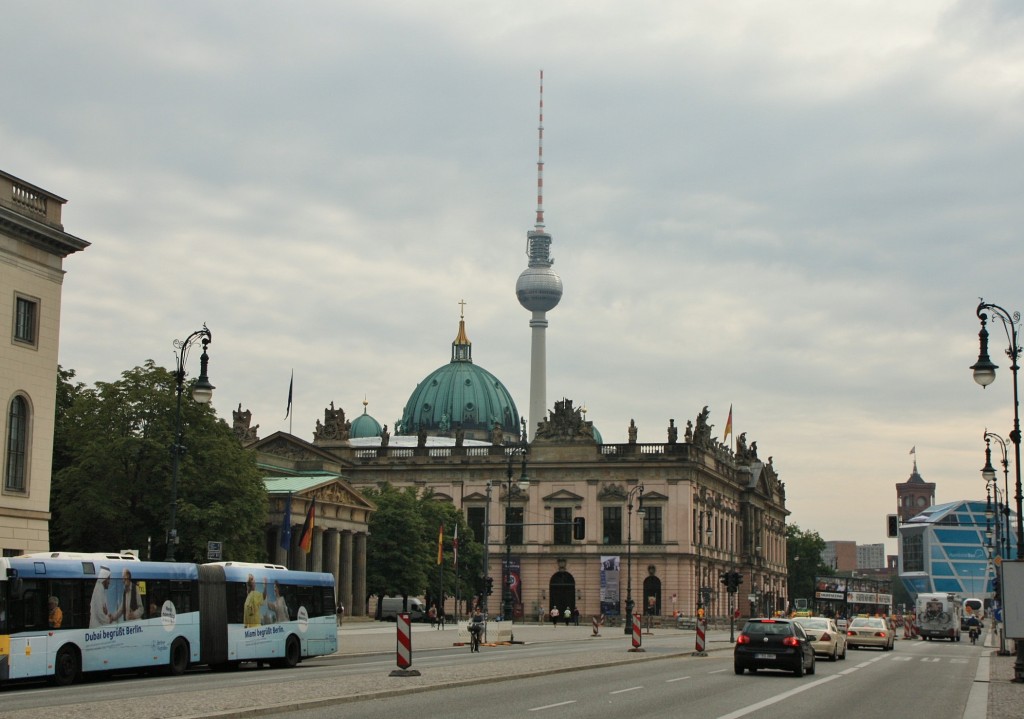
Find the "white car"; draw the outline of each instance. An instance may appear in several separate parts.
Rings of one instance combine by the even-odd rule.
[[[847,636],[845,631],[839,629],[835,621],[824,617],[798,617],[793,620],[801,625],[808,637],[816,654],[826,656],[830,662],[839,659],[846,660],[847,650]]]

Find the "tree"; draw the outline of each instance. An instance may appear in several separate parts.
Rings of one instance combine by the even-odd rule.
[[[397,489],[386,483],[363,493],[378,507],[370,521],[367,548],[367,592],[378,597],[378,606],[374,614],[379,615],[380,600],[385,596],[431,596],[434,603],[439,599],[439,575],[443,580],[444,595],[451,598],[456,592],[456,573],[453,568],[452,538],[457,525],[459,529],[458,574],[458,596],[468,599],[474,595],[476,581],[481,572],[482,546],[476,542],[460,511],[449,502],[439,501],[430,490],[421,494],[413,487]],[[438,538],[442,524],[444,528],[443,547],[443,572],[438,570]]]
[[[169,526],[176,392],[174,373],[147,360],[146,365],[123,372],[118,382],[97,382],[94,389],[71,383],[73,370],[61,371],[58,380],[58,417],[55,426],[55,466],[51,502],[55,517],[51,525],[52,544],[69,551],[109,551],[140,548],[143,558],[162,559],[166,553],[166,537]],[[225,558],[237,561],[264,561],[263,531],[268,511],[268,499],[253,454],[243,450],[227,423],[217,419],[212,408],[183,398],[181,412],[184,452],[180,460],[176,525],[180,539],[176,554],[179,561],[203,561],[207,540],[222,541]]]
[[[816,576],[831,573],[830,569],[822,562],[821,555],[825,548],[825,541],[814,531],[803,532],[795,523],[786,525],[788,577],[788,595],[791,602],[798,598],[813,599]]]

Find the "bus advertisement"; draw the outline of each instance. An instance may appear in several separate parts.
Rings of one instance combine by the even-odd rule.
[[[246,661],[268,662],[280,666],[293,667],[303,658],[333,653],[337,650],[333,578],[331,574],[291,571],[276,565],[225,562],[205,565],[140,561],[128,554],[77,554],[54,552],[0,559],[0,682],[44,677],[56,685],[72,684],[84,673],[161,668],[176,676],[193,664],[224,668]]]

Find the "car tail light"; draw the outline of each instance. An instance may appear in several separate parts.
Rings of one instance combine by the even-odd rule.
[[[848,636],[856,636],[857,632],[854,630],[848,630],[847,633]]]
[[[819,636],[818,641],[831,641],[831,637],[829,633],[827,631],[822,633],[820,637]]]
[[[880,631],[875,633],[875,636],[882,637],[880,638],[885,638],[888,634],[884,631]]]
[[[790,647],[795,647],[799,646],[799,641],[797,637],[793,636],[788,636],[783,639],[782,645]]]
[[[750,644],[751,640],[749,635],[742,633],[737,636],[737,643],[742,645],[746,644]]]

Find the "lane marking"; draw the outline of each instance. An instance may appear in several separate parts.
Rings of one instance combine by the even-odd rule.
[[[717,719],[736,719],[787,699],[792,696],[822,685],[839,678],[839,675],[831,675],[782,693],[774,697],[770,698],[749,706],[721,716]]]
[[[628,688],[610,692],[610,695],[612,695],[639,690],[644,688],[641,686],[636,686]]]
[[[552,704],[538,707],[530,708],[529,711],[540,711],[548,709],[555,708],[571,704],[576,703],[576,700],[570,700]]]
[[[683,676],[685,677],[680,677],[672,679],[666,680],[666,683],[670,683],[689,679],[692,677],[688,676]]]
[[[728,671],[728,669],[723,669],[719,670],[716,670],[707,672],[709,675],[712,674],[722,673]]]

